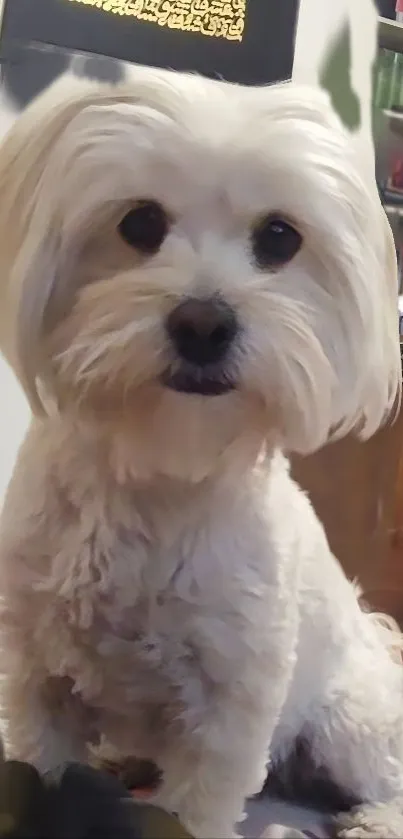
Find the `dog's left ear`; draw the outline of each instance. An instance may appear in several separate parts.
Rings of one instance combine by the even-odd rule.
[[[332,199],[318,224],[318,233],[322,232],[322,241],[318,240],[318,246],[325,254],[329,264],[335,321],[341,329],[331,333],[330,323],[325,345],[329,352],[334,380],[332,417],[328,437],[334,440],[352,432],[362,439],[368,439],[391,418],[395,418],[400,405],[402,385],[402,367],[399,338],[397,253],[391,228],[380,199],[373,166],[368,167],[369,155],[365,155],[365,147],[353,144],[350,132],[342,126],[332,107],[322,101],[323,109],[316,118],[317,124],[327,125],[321,146],[318,133],[314,138],[322,184],[327,184],[327,197]],[[307,212],[318,214],[319,200],[318,207],[307,207]],[[328,172],[334,175],[333,185],[329,189]]]
[[[356,428],[361,439],[369,439],[388,419],[396,417],[400,405],[402,382],[402,366],[399,337],[397,255],[393,235],[387,218],[380,201],[374,182],[368,207],[369,222],[366,235],[373,236],[373,241],[362,241],[363,259],[357,264],[357,271],[366,270],[369,274],[360,278],[356,288],[367,286],[367,306],[364,301],[356,300],[358,311],[362,320],[358,332],[366,335],[366,346],[362,346],[362,373],[357,392],[356,419],[352,418],[352,427]],[[369,256],[368,262],[365,258],[365,250]]]

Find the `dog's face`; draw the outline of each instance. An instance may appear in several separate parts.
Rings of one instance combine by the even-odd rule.
[[[113,414],[137,423],[156,453],[176,440],[172,456],[180,473],[199,477],[208,472],[223,449],[229,450],[238,438],[270,436],[290,450],[307,452],[323,444],[332,430],[374,432],[390,409],[399,390],[400,372],[397,327],[395,251],[375,189],[361,178],[347,136],[321,93],[287,86],[252,91],[198,78],[138,69],[124,89],[102,88],[84,83],[59,83],[20,118],[0,150],[0,237],[3,322],[2,343],[36,406],[38,382],[57,402],[60,411],[78,411],[100,420]],[[189,451],[197,452],[198,467],[191,466]]]

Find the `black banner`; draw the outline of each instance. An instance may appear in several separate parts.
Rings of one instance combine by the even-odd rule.
[[[63,56],[76,52],[89,53],[114,59],[184,71],[193,71],[208,76],[251,85],[282,81],[291,77],[294,51],[294,40],[299,0],[184,0],[5,0],[0,52],[6,83],[18,97],[27,100],[52,80],[49,76],[57,76],[66,62]],[[31,60],[36,64],[34,75],[41,76],[40,84],[35,84],[33,79],[27,79],[27,94],[23,94],[22,67],[25,63],[25,75]]]

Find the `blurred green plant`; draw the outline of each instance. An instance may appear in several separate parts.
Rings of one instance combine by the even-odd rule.
[[[340,117],[345,126],[352,131],[356,131],[361,125],[361,104],[359,98],[352,87],[351,76],[351,37],[350,24],[347,20],[332,41],[324,60],[320,75],[320,86],[329,92],[333,107]]]

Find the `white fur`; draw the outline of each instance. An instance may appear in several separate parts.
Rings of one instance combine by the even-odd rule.
[[[86,742],[102,733],[117,751],[152,757],[165,772],[161,803],[175,810],[196,837],[229,837],[242,813],[245,798],[262,787],[268,758],[287,755],[297,734],[309,738],[317,764],[326,764],[336,782],[371,806],[390,802],[403,793],[402,669],[390,652],[383,632],[358,606],[357,597],[332,555],[309,501],[292,480],[282,450],[311,451],[354,428],[364,438],[375,431],[392,410],[400,390],[395,253],[391,235],[374,186],[363,179],[349,140],[322,93],[292,86],[253,90],[160,71],[136,69],[124,87],[110,88],[71,80],[58,83],[22,115],[0,148],[0,344],[27,391],[35,414],[9,489],[1,526],[2,698],[10,753],[49,769],[65,759],[86,759]],[[167,391],[159,382],[165,366],[176,362],[163,327],[165,317],[185,295],[219,292],[236,311],[243,328],[227,372],[238,382],[235,391],[213,399]],[[158,254],[144,260],[121,242],[115,227],[133,200],[153,197],[169,209],[173,226]],[[304,245],[292,262],[277,271],[263,271],[254,264],[249,234],[256,219],[270,211],[291,219],[303,235]],[[353,830],[381,823],[377,808],[351,815]]]

